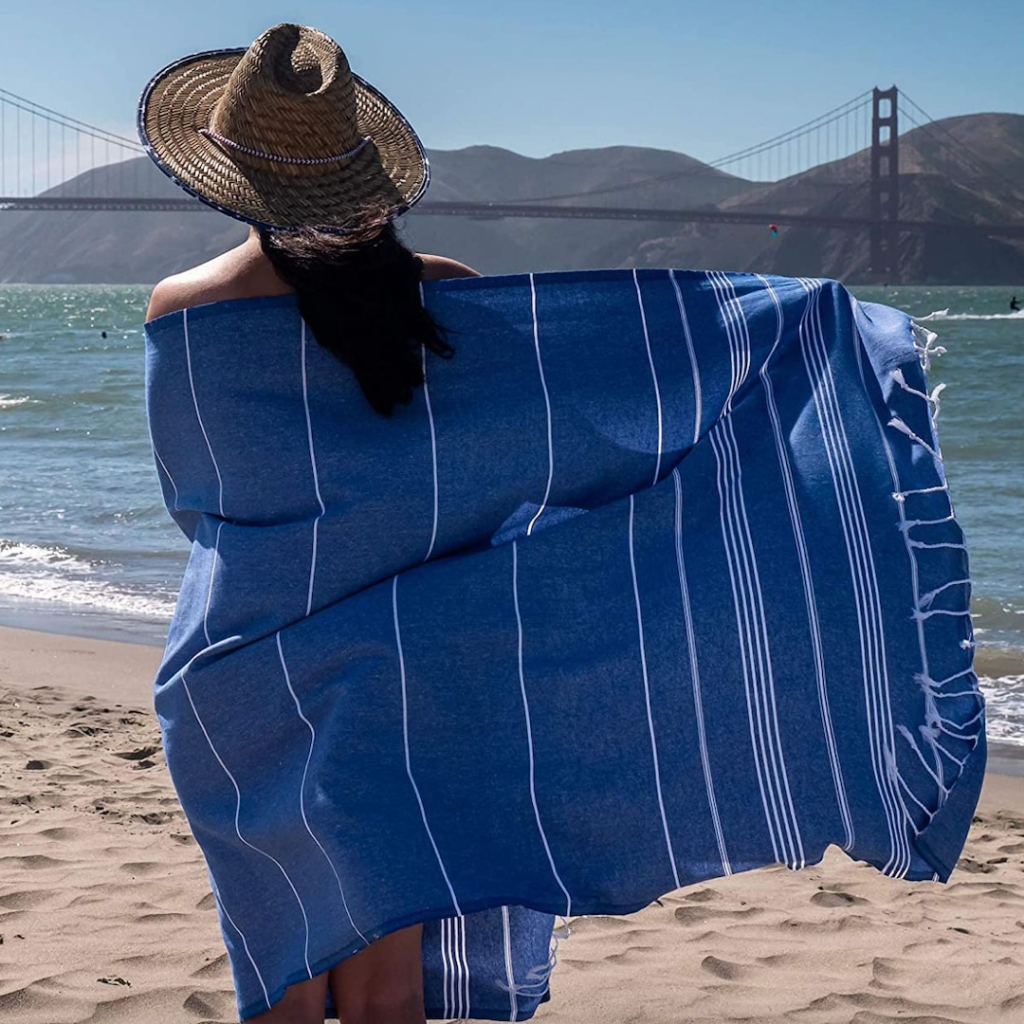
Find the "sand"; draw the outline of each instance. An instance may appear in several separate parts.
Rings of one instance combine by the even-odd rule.
[[[0,628],[0,1019],[4,1024],[127,1023],[167,1024],[236,1021],[230,979],[202,859],[174,797],[150,703],[150,685],[160,654],[152,648]],[[553,979],[553,999],[536,1017],[552,1024],[658,1024],[742,1022],[749,1024],[878,1024],[889,1022],[986,1024],[1024,1020],[1024,777],[1024,764],[1007,749],[997,751],[985,791],[962,863],[948,885],[896,883],[832,850],[823,864],[800,873],[770,869],[683,889],[630,918],[593,917],[574,921]]]

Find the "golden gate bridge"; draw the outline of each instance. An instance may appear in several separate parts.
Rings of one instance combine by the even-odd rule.
[[[425,200],[416,207],[417,215],[498,219],[504,218],[622,220],[668,223],[755,225],[822,228],[870,233],[871,272],[880,279],[898,280],[901,237],[909,233],[944,233],[964,237],[1024,238],[1024,218],[980,224],[937,213],[931,220],[900,218],[900,129],[907,123],[920,141],[914,148],[918,169],[985,190],[1017,209],[1024,209],[1024,186],[993,167],[896,87],[870,90],[797,127],[755,145],[681,171],[588,190],[504,201],[466,202]],[[192,212],[206,209],[195,198],[169,195],[165,182],[155,178],[139,142],[56,111],[0,88],[0,211],[142,211]],[[661,194],[689,178],[733,176],[746,184],[738,199],[692,207],[674,206],[615,205],[623,192],[635,199],[656,186]],[[758,207],[757,189],[791,181],[820,200],[802,208]],[[856,215],[843,215],[827,208],[851,193],[863,194]]]

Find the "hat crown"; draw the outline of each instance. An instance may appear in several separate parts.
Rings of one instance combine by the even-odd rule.
[[[210,129],[239,146],[238,154],[248,150],[290,160],[315,160],[346,152],[360,142],[356,93],[348,59],[340,46],[327,35],[313,28],[283,23],[270,29],[257,39],[239,61],[211,115]]]

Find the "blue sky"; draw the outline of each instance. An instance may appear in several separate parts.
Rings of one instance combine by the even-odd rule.
[[[0,86],[79,119],[131,133],[135,100],[151,73],[190,51],[247,45],[263,29],[281,20],[317,25],[343,43],[355,69],[389,95],[434,149],[487,143],[538,156],[578,147],[631,144],[678,150],[708,161],[787,130],[873,87],[897,84],[936,117],[990,110],[1024,112],[1024,9],[1019,0],[860,0],[691,2],[687,0],[545,0],[343,0],[177,0],[5,0],[0,21]]]

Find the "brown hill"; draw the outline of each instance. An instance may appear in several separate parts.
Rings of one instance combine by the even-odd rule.
[[[909,221],[932,221],[942,224],[1024,224],[1024,115],[982,114],[946,119],[908,132],[900,137],[900,218]],[[791,275],[826,276],[848,281],[865,281],[870,275],[868,233],[797,227],[783,229],[775,241],[763,229],[687,226],[645,243],[638,254],[640,265],[691,265],[706,253],[705,263],[734,260],[730,268]],[[906,234],[900,239],[903,280],[908,283],[1013,284],[1024,280],[1024,240],[937,232]],[[772,184],[753,187],[720,203],[722,209],[859,217],[870,217],[870,151],[866,150]]]

